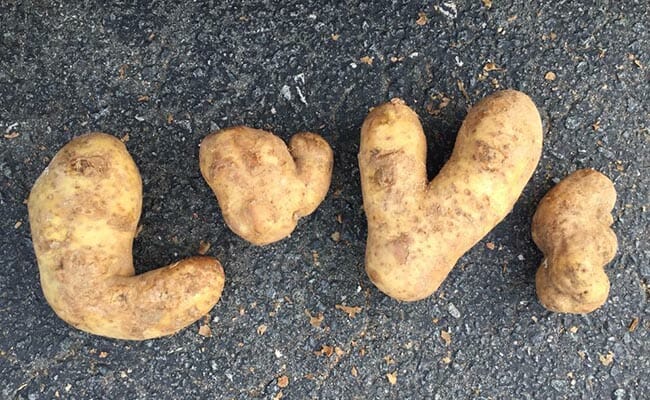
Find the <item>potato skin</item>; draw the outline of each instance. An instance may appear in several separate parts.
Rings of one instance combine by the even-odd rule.
[[[288,148],[280,138],[269,132],[244,126],[237,126],[215,132],[205,137],[201,143],[199,155],[201,173],[215,194],[227,225],[239,236],[256,245],[265,245],[279,240],[291,234],[299,218],[311,214],[324,199],[329,188],[333,164],[333,153],[327,142],[320,136],[312,133],[298,133],[292,137]]]
[[[219,261],[209,257],[194,257],[136,276],[132,256],[132,246],[142,205],[142,185],[138,170],[123,143],[114,137],[103,133],[91,133],[73,139],[58,152],[33,186],[28,202],[29,217],[34,247],[38,263],[42,288],[46,299],[58,316],[76,328],[95,334],[112,338],[140,340],[172,334],[205,315],[219,299],[224,285],[224,273]]]
[[[460,129],[452,155],[435,179],[428,183],[426,173],[426,140],[417,115],[399,99],[395,99],[372,110],[363,123],[359,156],[363,200],[368,223],[368,234],[366,252],[366,270],[370,279],[381,291],[398,300],[413,301],[428,297],[438,288],[460,257],[508,214],[534,171],[541,155],[542,141],[542,128],[540,116],[532,100],[526,94],[512,90],[505,90],[490,95],[471,108]]]
[[[606,302],[610,287],[609,280],[603,268],[612,260],[617,250],[617,237],[610,227],[613,222],[611,212],[616,200],[616,192],[613,183],[604,175],[592,169],[583,169],[575,171],[550,190],[541,200],[532,221],[532,238],[544,255],[544,259],[536,274],[536,289],[538,297],[543,306],[552,311],[566,313],[588,313],[597,309]]]

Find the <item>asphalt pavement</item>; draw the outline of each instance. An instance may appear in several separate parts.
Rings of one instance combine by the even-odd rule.
[[[0,399],[36,399],[645,399],[650,391],[650,258],[648,205],[650,178],[650,4],[646,1],[430,1],[408,2],[186,1],[48,2],[0,0],[0,369]],[[399,96],[418,112],[428,137],[430,177],[436,174],[450,154],[460,124],[471,104],[500,88],[520,89],[534,98],[544,121],[544,150],[538,168],[510,215],[464,256],[434,296],[416,303],[401,303],[383,295],[370,283],[363,269],[366,230],[357,163],[360,126],[370,107]],[[198,253],[201,247],[222,262],[227,277],[223,297],[208,316],[171,337],[139,342],[113,340],[79,332],[56,317],[42,295],[25,206],[31,186],[53,156],[69,139],[89,131],[104,131],[123,139],[141,171],[144,185],[142,229],[133,246],[136,267],[140,273]],[[239,123],[272,131],[286,140],[302,129],[318,132],[331,144],[336,158],[330,192],[316,212],[302,220],[291,237],[269,246],[253,247],[228,230],[213,195],[198,169],[198,143],[210,132]],[[619,240],[619,253],[606,270],[611,282],[610,298],[602,308],[585,316],[548,313],[535,298],[534,275],[542,256],[530,237],[530,221],[540,198],[560,179],[577,168],[595,167],[613,180],[618,193],[613,226]]]

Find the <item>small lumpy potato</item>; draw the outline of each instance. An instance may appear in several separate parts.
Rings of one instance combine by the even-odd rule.
[[[311,214],[324,199],[329,188],[333,164],[333,153],[327,142],[319,135],[312,133],[298,133],[291,138],[288,149],[283,140],[269,132],[244,126],[236,126],[207,135],[201,142],[199,156],[202,175],[215,194],[225,221],[232,231],[244,239],[256,245],[263,245],[278,241],[290,235],[301,217]]]
[[[168,266],[135,276],[132,255],[132,247],[142,206],[142,183],[137,167],[121,141],[114,137],[103,133],[92,133],[75,138],[61,149],[36,181],[29,196],[28,209],[33,243],[39,268],[41,284],[46,299],[58,316],[76,328],[95,334],[112,338],[140,340],[173,334],[208,313],[220,298],[224,284],[224,273],[219,261],[209,257],[191,257]]]
[[[413,301],[428,297],[439,287],[459,258],[482,238],[509,213],[535,169],[540,158],[542,145],[542,126],[539,114],[532,100],[525,93],[506,89],[490,95],[472,107],[462,124],[451,157],[434,179],[428,183],[426,171],[426,139],[417,115],[403,101],[396,99],[373,109],[366,118],[361,129],[359,160],[364,209],[369,223],[366,251],[366,270],[371,281],[386,294],[398,300]]]
[[[610,227],[613,222],[611,212],[616,200],[616,192],[613,184],[605,175],[592,169],[584,169],[576,171],[565,178],[548,192],[541,200],[532,221],[532,238],[545,256],[536,274],[536,289],[538,297],[543,306],[555,312],[584,314],[591,312],[602,306],[607,300],[610,287],[609,279],[604,271],[604,266],[612,260],[617,250],[617,237]]]

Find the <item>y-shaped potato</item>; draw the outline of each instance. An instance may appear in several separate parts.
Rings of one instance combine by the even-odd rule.
[[[132,248],[142,204],[142,185],[138,169],[121,141],[112,136],[100,133],[92,133],[73,139],[58,152],[33,186],[28,202],[29,219],[43,292],[48,302],[59,317],[79,329],[95,334],[114,338],[140,340],[172,334],[205,315],[219,299],[224,285],[224,272],[218,260],[207,257],[194,257],[136,276],[133,265]]]
[[[244,126],[237,126],[213,133],[205,137],[200,146],[200,168],[203,176],[216,195],[226,223],[239,236],[256,245],[263,245],[277,241],[291,234],[299,218],[311,214],[325,198],[330,184],[333,162],[333,153],[327,142],[321,136],[311,133],[298,133],[292,137],[288,149],[283,140],[269,132]]]
[[[386,294],[399,300],[414,301],[430,296],[440,285],[460,257],[508,214],[534,171],[541,155],[542,129],[540,117],[532,100],[520,91],[507,90],[494,93],[472,107],[460,129],[452,155],[435,179],[428,183],[426,172],[426,140],[417,116],[403,101],[396,99],[373,109],[362,125],[359,160],[364,207],[368,222],[368,235],[366,251],[366,270],[373,283]]]
[[[541,200],[533,218],[532,227],[532,236],[534,241],[544,254],[544,259],[536,275],[536,288],[539,301],[548,309],[555,312],[572,313],[588,313],[595,310],[604,304],[608,296],[610,285],[603,267],[612,260],[617,250],[617,239],[615,234],[610,228],[613,222],[611,214],[616,198],[616,192],[612,182],[604,175],[592,169],[581,169],[571,174],[550,190]]]

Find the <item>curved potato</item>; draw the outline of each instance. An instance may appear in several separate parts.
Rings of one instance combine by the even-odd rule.
[[[312,213],[324,199],[329,188],[333,164],[333,153],[327,142],[321,136],[311,133],[298,133],[292,137],[288,148],[280,138],[268,132],[243,126],[238,126],[212,133],[204,138],[200,147],[200,168],[203,176],[215,194],[227,225],[239,236],[256,245],[270,244],[291,234],[300,218]]]
[[[582,169],[574,172],[565,178],[548,192],[541,200],[532,221],[532,236],[534,241],[544,254],[544,259],[536,274],[536,289],[538,297],[543,306],[554,312],[573,313],[589,313],[603,305],[607,301],[610,284],[603,267],[612,260],[617,250],[617,237],[610,227],[613,222],[611,212],[616,200],[616,192],[613,183],[604,175],[592,169]]]
[[[207,257],[194,257],[136,276],[133,265],[132,248],[142,205],[142,185],[138,169],[122,142],[112,136],[101,133],[91,133],[73,139],[58,152],[33,186],[28,201],[29,217],[34,247],[38,263],[42,288],[46,299],[58,316],[76,328],[95,334],[114,338],[140,340],[172,334],[205,315],[218,302],[224,285],[224,272],[218,260]]]
[[[398,300],[413,301],[428,297],[437,289],[461,256],[484,236],[509,213],[535,169],[540,157],[542,145],[542,128],[540,116],[532,100],[520,91],[506,90],[490,95],[471,108],[460,129],[452,155],[437,176],[429,184],[426,174],[426,140],[417,115],[399,99],[395,99],[372,110],[363,123],[359,156],[363,200],[368,223],[368,235],[366,251],[366,270],[371,281],[386,294]]]

